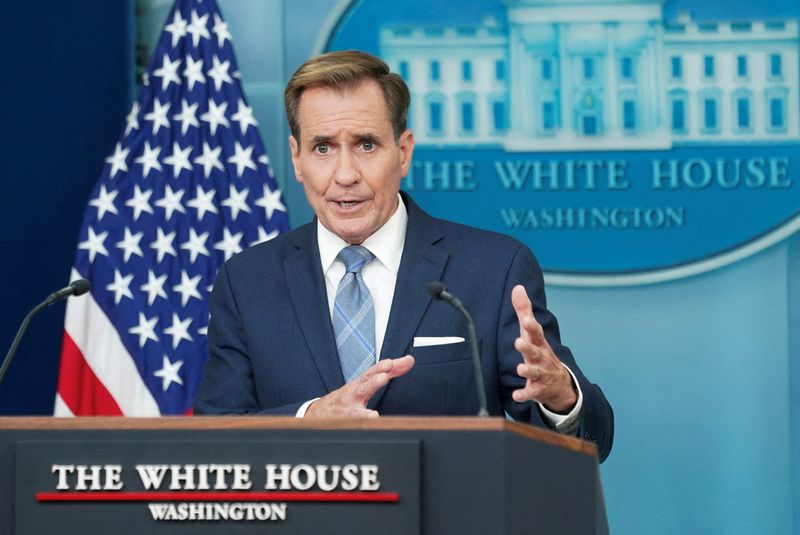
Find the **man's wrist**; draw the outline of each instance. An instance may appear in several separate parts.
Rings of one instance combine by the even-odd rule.
[[[570,375],[573,387],[577,390],[577,400],[572,408],[565,414],[560,414],[552,411],[546,407],[541,403],[538,404],[541,415],[545,422],[557,431],[564,434],[575,434],[579,427],[580,417],[583,401],[583,395],[576,377],[570,369],[562,363]]]

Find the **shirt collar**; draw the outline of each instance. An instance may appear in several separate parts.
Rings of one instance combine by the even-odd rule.
[[[398,192],[398,207],[390,219],[374,233],[361,244],[372,252],[378,261],[396,275],[398,271],[402,255],[408,218],[407,210],[403,201]],[[349,244],[328,230],[318,219],[317,224],[317,237],[323,271],[325,274],[329,270],[341,249],[349,245]]]

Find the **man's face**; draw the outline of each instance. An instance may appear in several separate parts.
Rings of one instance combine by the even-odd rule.
[[[400,181],[409,171],[414,143],[411,131],[407,130],[395,141],[383,94],[376,81],[366,81],[354,89],[343,92],[321,87],[307,89],[302,94],[298,110],[301,144],[292,135],[289,139],[296,178],[303,185],[308,201],[322,224],[329,230],[350,244],[359,244],[376,231],[392,216],[397,206]]]

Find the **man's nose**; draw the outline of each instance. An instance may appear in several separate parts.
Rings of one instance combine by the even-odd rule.
[[[341,151],[337,160],[337,165],[334,179],[339,185],[346,186],[359,182],[360,177],[360,168],[357,160],[351,152],[347,151]]]

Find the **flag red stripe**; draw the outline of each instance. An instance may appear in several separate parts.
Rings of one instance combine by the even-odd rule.
[[[38,502],[101,501],[117,502],[148,501],[172,502],[179,501],[281,501],[304,502],[399,502],[399,494],[390,492],[211,492],[40,492],[35,495]]]
[[[105,416],[122,416],[123,414],[113,397],[98,378],[86,361],[83,355],[68,333],[65,330],[62,348],[61,363],[58,385],[58,391],[65,403],[76,416],[98,415]]]

